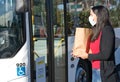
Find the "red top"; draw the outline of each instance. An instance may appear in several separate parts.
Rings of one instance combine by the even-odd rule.
[[[100,49],[99,45],[100,45],[101,32],[98,37],[94,42],[90,42],[90,48],[92,52],[92,54],[94,54],[99,53]],[[100,69],[100,61],[95,60],[95,62],[93,59],[92,64],[92,68],[99,69]]]

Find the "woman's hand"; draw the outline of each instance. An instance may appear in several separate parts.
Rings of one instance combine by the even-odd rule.
[[[83,59],[88,59],[88,53],[84,52],[86,51],[80,50],[79,51],[72,53],[72,56],[75,58],[79,58],[79,57]]]

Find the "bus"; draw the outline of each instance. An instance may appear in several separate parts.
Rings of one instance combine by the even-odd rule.
[[[33,56],[31,55],[32,53],[32,37],[31,20],[30,4],[30,0],[0,0],[0,82],[33,82],[31,78],[32,74],[32,62],[30,61],[34,60]]]

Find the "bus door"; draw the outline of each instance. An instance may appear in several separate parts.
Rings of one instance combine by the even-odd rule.
[[[0,34],[0,82],[31,82],[31,77],[30,79],[31,74],[30,69],[31,69],[30,64],[30,58],[31,51],[30,53],[31,48],[30,35],[31,35],[30,28],[28,7],[27,7],[30,1],[22,0],[0,0]]]

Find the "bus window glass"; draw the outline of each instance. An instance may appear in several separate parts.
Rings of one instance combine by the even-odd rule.
[[[16,13],[15,10],[15,0],[0,0],[0,8],[1,6],[0,13],[0,58],[6,58],[13,57],[17,52],[23,44],[25,40],[24,36],[24,32],[22,31],[25,31],[23,26],[25,26],[24,24],[24,20],[23,18],[24,14],[22,13]]]

